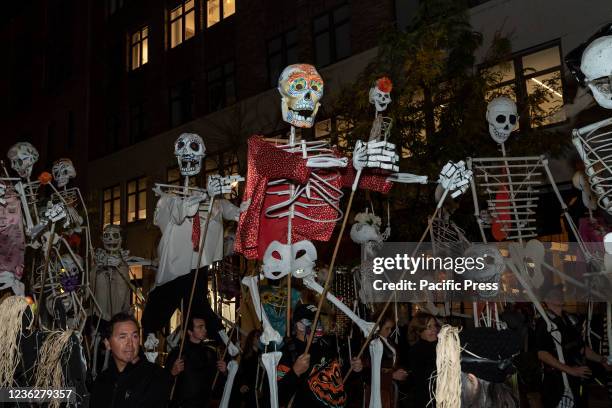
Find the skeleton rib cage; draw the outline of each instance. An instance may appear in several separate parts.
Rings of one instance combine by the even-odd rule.
[[[581,129],[574,129],[573,134],[573,142],[585,166],[585,171],[592,189],[597,197],[598,205],[608,213],[612,214],[612,170],[611,166],[612,158],[612,117],[585,127]]]
[[[479,214],[477,199],[477,192],[483,192],[487,194],[487,203],[488,211],[492,217],[502,224],[501,231],[505,233],[507,240],[519,240],[537,237],[535,213],[537,208],[539,188],[543,183],[545,174],[551,184],[555,185],[543,156],[527,157],[471,158],[467,163],[474,173],[472,185],[477,218]],[[500,197],[498,193],[507,193],[507,197]],[[481,229],[483,224],[479,223]]]

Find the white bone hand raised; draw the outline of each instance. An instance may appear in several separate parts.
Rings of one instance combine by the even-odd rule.
[[[470,181],[472,177],[472,171],[465,168],[465,161],[460,161],[456,163],[449,161],[443,168],[439,176],[438,182],[442,185],[443,188],[452,192],[451,195],[454,198],[464,193],[468,189]]]
[[[325,297],[338,308],[358,326],[361,330],[363,332],[364,336],[368,336],[370,332],[374,329],[375,323],[366,321],[360,318],[346,305],[332,294],[328,291]],[[310,289],[316,292],[321,295],[325,289],[315,281],[314,277],[313,275],[303,278],[303,283]]]
[[[396,172],[400,169],[396,164],[400,158],[395,152],[395,145],[385,141],[379,141],[365,142],[358,140],[353,153],[353,167],[358,171],[364,168],[379,168]]]
[[[218,195],[231,193],[233,186],[240,181],[244,181],[243,177],[235,175],[229,176],[224,176],[214,175],[208,177],[207,190],[211,197]]]

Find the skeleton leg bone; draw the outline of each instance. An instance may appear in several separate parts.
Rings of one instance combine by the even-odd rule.
[[[277,366],[282,356],[282,352],[276,351],[262,354],[261,359],[267,374],[269,386],[270,394],[270,408],[279,408],[278,399],[278,391],[277,380],[276,376]]]
[[[222,408],[227,408],[229,405],[231,393],[236,374],[238,370],[238,364],[235,360],[231,360],[227,366],[228,373],[227,374],[227,379],[225,384],[223,393],[221,401],[219,407]]]
[[[278,332],[274,329],[269,321],[265,312],[262,307],[257,283],[261,277],[258,276],[247,276],[242,279],[242,284],[246,286],[249,290],[256,314],[263,326],[263,332],[259,340],[264,344],[267,345],[271,342],[281,343],[282,338]]]
[[[381,340],[377,338],[377,339],[371,341],[369,347],[371,362],[371,390],[370,395],[369,408],[382,408],[381,389],[381,363],[383,352],[383,345]]]

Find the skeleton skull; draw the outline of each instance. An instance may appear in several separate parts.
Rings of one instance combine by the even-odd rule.
[[[61,188],[66,186],[71,178],[76,177],[76,171],[70,159],[66,158],[61,158],[54,163],[52,167],[52,173],[57,185],[57,187]]]
[[[122,240],[121,233],[121,229],[118,225],[109,224],[104,228],[103,233],[102,239],[104,247],[108,252],[115,252],[121,249]]]
[[[391,101],[390,93],[392,89],[392,83],[390,79],[386,77],[382,77],[377,80],[374,86],[371,87],[369,93],[369,103],[374,104],[377,112],[381,112],[385,111]]]
[[[199,135],[192,133],[182,133],[176,141],[174,153],[177,158],[178,164],[180,171],[183,176],[193,176],[201,172],[202,163],[206,150],[203,140]]]
[[[31,144],[27,142],[18,142],[9,149],[7,156],[11,161],[11,168],[16,171],[21,178],[28,179],[30,178],[34,164],[39,160],[39,154],[36,148]]]
[[[320,105],[320,100],[323,96],[324,88],[324,83],[320,75],[312,65],[304,64],[294,64],[287,67],[283,70],[279,78],[278,89],[282,97],[282,111],[283,119],[293,126],[301,128],[309,128],[313,126],[315,117]]]
[[[518,119],[517,108],[515,102],[508,98],[503,96],[494,98],[488,105],[486,118],[489,124],[489,131],[492,138],[499,144],[504,143],[508,138],[510,134],[516,127]]]
[[[608,109],[612,109],[612,36],[605,36],[596,39],[585,49],[582,55],[581,64],[580,68],[585,76],[585,82],[591,90],[594,98],[600,106]]]

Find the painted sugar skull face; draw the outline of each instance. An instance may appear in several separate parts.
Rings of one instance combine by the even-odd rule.
[[[612,36],[605,36],[596,39],[584,50],[581,61],[581,70],[585,76],[585,82],[591,90],[594,98],[601,107],[608,109],[612,109]]]
[[[370,88],[369,95],[369,103],[374,104],[377,112],[382,112],[386,110],[388,106],[392,99],[391,98],[390,93],[392,89],[392,83],[390,79],[386,77],[380,77],[376,82],[374,86]]]
[[[58,187],[65,187],[71,179],[76,177],[76,171],[70,159],[66,158],[63,158],[58,160],[53,164],[52,169],[52,173]]]
[[[174,153],[177,159],[180,171],[183,176],[194,176],[200,173],[202,165],[202,161],[205,156],[206,149],[203,140],[199,135],[192,133],[182,133],[176,141]]]
[[[499,144],[504,143],[508,138],[511,133],[516,127],[518,120],[517,108],[515,102],[506,97],[502,96],[494,98],[488,105],[486,118],[489,125],[489,131],[492,138]]]
[[[300,128],[308,128],[313,127],[316,114],[320,106],[320,100],[323,96],[324,90],[324,83],[322,78],[312,65],[304,64],[296,64],[288,66],[284,69],[279,78],[278,89],[282,97],[282,115],[284,120],[293,126]]]
[[[31,144],[27,142],[18,142],[9,149],[7,156],[11,162],[11,168],[17,172],[21,178],[28,179],[30,178],[34,164],[39,160],[39,154],[36,148]]]
[[[121,249],[122,239],[121,232],[121,228],[116,225],[109,224],[104,228],[103,233],[102,239],[104,247],[108,252],[114,252]]]

